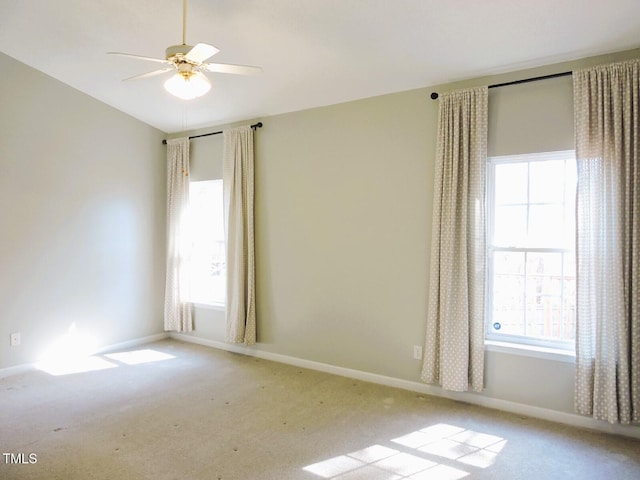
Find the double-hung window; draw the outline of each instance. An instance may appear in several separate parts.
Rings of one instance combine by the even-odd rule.
[[[191,226],[191,252],[190,259],[191,303],[212,306],[224,306],[226,297],[226,263],[223,208],[223,187],[222,180],[190,181],[190,205],[189,210]]]
[[[487,236],[487,308],[486,339],[566,349],[573,349],[576,321],[575,295],[576,287],[575,264],[575,187],[576,183],[575,156],[573,150],[540,154],[495,157],[489,158],[487,176],[488,223]]]

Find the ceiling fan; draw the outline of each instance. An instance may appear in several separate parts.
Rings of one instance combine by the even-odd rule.
[[[175,72],[164,84],[164,88],[173,95],[186,100],[202,96],[210,90],[211,84],[204,72],[250,75],[262,73],[261,67],[206,62],[206,60],[219,52],[218,48],[206,43],[199,43],[194,46],[186,45],[186,22],[187,0],[183,0],[183,27],[182,44],[170,46],[166,49],[166,59],[157,58],[118,52],[108,52],[108,54],[117,55],[165,64],[164,68],[124,79],[124,81],[146,78],[170,72]]]

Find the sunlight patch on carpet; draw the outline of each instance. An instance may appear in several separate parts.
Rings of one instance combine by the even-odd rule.
[[[84,373],[109,369],[125,365],[132,366],[148,363],[169,360],[177,357],[152,349],[144,349],[100,355],[96,354],[97,344],[95,337],[79,331],[74,321],[66,333],[51,343],[41,356],[41,360],[34,365],[37,369],[54,376]]]
[[[167,360],[177,358],[169,354],[150,349],[144,349],[140,350],[131,351],[108,354],[103,355],[110,359],[129,365],[134,365]]]
[[[495,463],[497,457],[508,442],[501,437],[448,424],[439,423],[401,436],[390,440],[390,445],[396,444],[398,448],[392,448],[382,445],[373,445],[363,449],[306,466],[304,470],[326,479],[339,480],[375,479],[388,480],[404,479],[415,480],[460,480],[472,474],[474,470],[488,468]]]
[[[81,357],[67,357],[60,358],[52,358],[36,363],[36,368],[51,375],[56,376],[83,373],[108,369],[117,367],[117,365],[97,356]]]

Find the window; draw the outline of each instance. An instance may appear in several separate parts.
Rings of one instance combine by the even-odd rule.
[[[192,228],[192,244],[190,272],[191,284],[191,302],[196,304],[213,305],[224,305],[226,294],[226,259],[224,230],[223,189],[222,180],[211,180],[190,182],[190,217]]]
[[[576,287],[574,246],[575,240],[575,193],[576,177],[574,151],[490,158],[488,168],[487,293],[486,339],[530,344],[540,346],[573,349],[575,334],[575,293]]]

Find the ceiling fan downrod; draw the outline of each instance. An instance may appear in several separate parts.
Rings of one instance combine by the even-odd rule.
[[[187,19],[186,21],[187,5],[187,0],[183,0],[183,27],[182,44],[186,46],[186,25]]]

